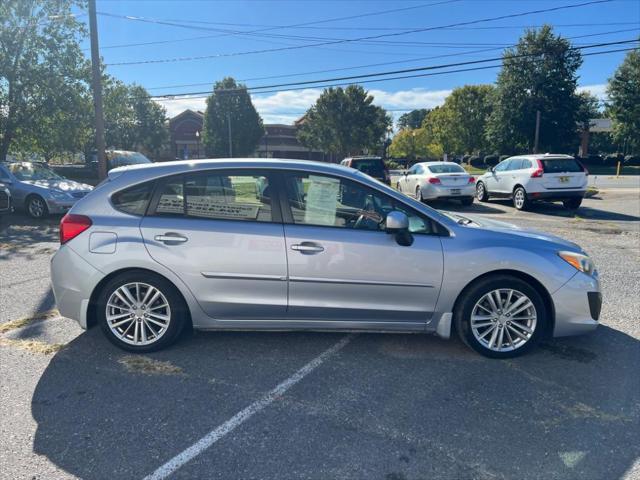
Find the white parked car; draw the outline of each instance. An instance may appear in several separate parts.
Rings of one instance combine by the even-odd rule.
[[[475,194],[475,178],[464,170],[460,165],[450,162],[422,162],[414,165],[397,180],[396,189],[408,195],[413,195],[416,199],[421,201],[443,199],[453,199],[460,200],[463,205],[472,205]]]
[[[490,197],[503,197],[512,198],[515,208],[522,210],[528,208],[533,201],[562,201],[565,207],[569,209],[577,209],[581,204],[587,189],[588,172],[584,166],[571,156],[558,154],[536,154],[518,156],[507,158],[478,178],[476,185],[476,197],[483,202],[488,201]]]

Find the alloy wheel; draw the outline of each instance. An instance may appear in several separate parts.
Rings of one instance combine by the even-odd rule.
[[[166,332],[171,321],[171,311],[169,303],[166,297],[160,290],[153,286],[142,282],[126,283],[116,289],[109,298],[106,305],[106,318],[109,329],[116,337],[127,344],[138,346],[150,345],[158,341]]]
[[[520,291],[509,289],[496,289],[485,294],[478,300],[472,310],[470,326],[475,339],[484,347],[495,352],[507,352],[515,350],[525,345],[533,337],[537,323],[537,314],[535,306],[529,297]]]
[[[35,197],[29,200],[28,209],[30,215],[35,218],[39,218],[43,216],[46,210],[46,207],[43,200],[39,198]]]
[[[484,197],[485,191],[484,186],[482,183],[478,183],[476,190],[476,195],[479,200],[482,200]]]
[[[520,188],[515,191],[514,196],[514,202],[517,209],[522,209],[525,203],[525,193],[523,189]]]

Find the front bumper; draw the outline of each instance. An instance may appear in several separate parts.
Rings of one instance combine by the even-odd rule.
[[[459,186],[446,186],[429,184],[421,187],[423,199],[435,200],[436,199],[458,199],[468,197],[475,197],[475,184],[466,184]],[[453,193],[454,190],[458,190],[459,193]]]
[[[56,214],[64,213],[68,212],[79,199],[60,200],[54,199],[46,199],[46,201],[49,213]]]
[[[598,279],[577,271],[573,277],[552,295],[555,311],[555,325],[553,333],[553,337],[576,335],[590,332],[597,328],[602,298]]]
[[[62,245],[52,258],[51,263],[51,283],[58,310],[62,316],[76,320],[82,328],[87,329],[87,316],[90,298],[95,287],[104,276],[101,272],[84,260],[68,246]]]

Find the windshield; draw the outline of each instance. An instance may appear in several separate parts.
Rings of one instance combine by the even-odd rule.
[[[121,166],[141,164],[152,163],[146,156],[138,152],[114,152],[109,155],[109,160],[111,167],[117,167]]]
[[[57,174],[48,167],[42,164],[26,162],[16,163],[8,165],[8,169],[18,180],[23,181],[54,180],[64,180],[64,178]]]
[[[384,165],[382,159],[361,159],[359,160],[353,160],[351,166],[356,169],[368,175],[378,177],[384,177]]]
[[[435,174],[448,173],[465,173],[465,170],[461,166],[451,163],[453,164],[432,165],[427,167],[431,172]]]

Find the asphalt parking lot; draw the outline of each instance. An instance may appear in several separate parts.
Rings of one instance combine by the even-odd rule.
[[[48,275],[49,259],[57,247],[57,218],[37,223],[17,213],[0,221],[0,478],[57,479],[140,479],[156,474],[153,478],[332,479],[352,478],[392,480],[433,479],[640,479],[640,191],[634,188],[603,190],[575,213],[556,205],[540,205],[530,212],[516,212],[507,201],[462,207],[455,204],[435,204],[439,208],[472,213],[547,231],[581,244],[593,256],[601,276],[604,299],[600,328],[592,335],[547,341],[528,356],[508,361],[488,360],[473,353],[460,343],[423,335],[382,334],[194,332],[168,350],[143,356],[130,356],[108,343],[97,328],[84,333],[73,321],[56,316]]]

